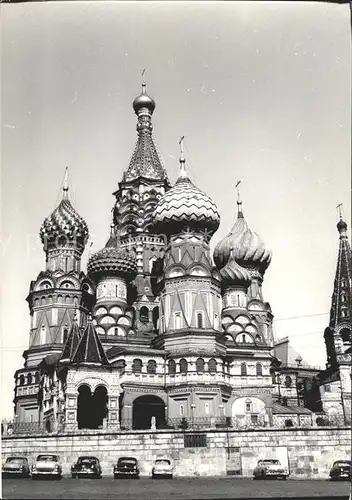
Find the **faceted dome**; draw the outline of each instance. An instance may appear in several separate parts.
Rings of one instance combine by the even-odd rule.
[[[146,85],[144,82],[142,85],[142,91],[140,95],[136,97],[134,101],[133,102],[133,106],[134,110],[137,115],[144,109],[148,110],[150,114],[152,114],[155,108],[155,102],[146,92]]]
[[[247,289],[251,282],[251,277],[248,271],[237,263],[232,255],[226,265],[219,271],[223,284],[227,286],[231,285],[236,286],[241,286]]]
[[[153,215],[155,229],[161,233],[170,234],[174,234],[186,228],[191,228],[199,231],[203,231],[212,236],[219,226],[220,216],[217,207],[210,197],[196,187],[189,178],[187,173],[182,165],[182,159],[181,164],[181,173],[173,188],[172,188],[164,194],[155,207]]]
[[[248,226],[243,216],[242,211],[239,211],[237,220],[227,236],[224,237],[217,245],[214,251],[214,260],[216,265],[219,270],[223,268],[228,263],[231,253],[233,249],[233,255],[237,263],[247,269],[256,269],[263,275],[271,261],[272,253],[264,244],[258,235],[252,230]]]
[[[44,220],[40,230],[40,236],[45,248],[46,249],[55,248],[58,246],[74,243],[77,247],[83,251],[84,247],[89,235],[88,227],[85,221],[75,210],[67,197],[67,188],[64,188],[64,196],[59,205],[53,212],[53,213]]]
[[[103,277],[114,276],[122,277],[129,281],[133,280],[137,274],[137,266],[135,258],[129,253],[118,246],[119,243],[116,237],[112,236],[111,235],[105,247],[94,254],[90,257],[87,266],[88,273],[93,280],[97,282]]]

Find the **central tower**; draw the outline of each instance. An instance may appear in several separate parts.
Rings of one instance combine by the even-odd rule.
[[[152,224],[152,215],[157,202],[171,186],[168,179],[152,137],[152,117],[155,107],[155,101],[146,92],[146,84],[142,83],[142,93],[133,101],[133,108],[137,118],[137,142],[128,167],[124,173],[118,189],[114,194],[116,200],[113,210],[113,220],[114,230],[119,232],[122,248],[135,255],[137,266],[137,276],[134,281],[136,318],[134,323],[138,340],[147,343],[155,335],[159,314],[158,299],[152,294],[151,277],[154,260],[162,256],[165,244],[163,236],[156,233]]]

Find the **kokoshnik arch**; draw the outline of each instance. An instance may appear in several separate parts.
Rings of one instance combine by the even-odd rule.
[[[220,223],[220,215],[214,202],[192,182],[187,172],[185,158],[181,147],[179,176],[174,186],[170,184],[152,137],[152,117],[156,102],[147,94],[144,82],[142,92],[132,103],[137,118],[137,142],[131,159],[116,192],[110,235],[105,247],[89,258],[86,272],[81,269],[81,259],[88,237],[88,226],[69,201],[66,171],[62,198],[57,208],[44,221],[40,231],[46,258],[46,267],[30,285],[28,300],[31,319],[29,347],[23,354],[26,363],[15,373],[15,424],[41,422],[48,431],[65,431],[100,428],[114,429],[127,428],[145,429],[184,425],[197,421],[211,425],[225,418],[233,427],[298,425],[302,422],[315,424],[315,412],[347,418],[350,414],[351,382],[347,373],[351,357],[351,278],[350,249],[345,221],[339,221],[340,245],[330,324],[325,333],[328,357],[327,371],[321,372],[310,367],[289,346],[287,340],[274,343],[271,306],[264,300],[262,288],[265,273],[271,263],[271,252],[247,223],[239,199],[237,219],[228,233],[216,246],[212,260],[209,243]]]

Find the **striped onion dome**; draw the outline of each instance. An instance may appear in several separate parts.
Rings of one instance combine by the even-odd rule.
[[[221,276],[222,282],[225,286],[239,286],[243,287],[247,289],[251,282],[251,277],[248,271],[237,263],[232,254],[227,263],[219,272],[220,276]]]
[[[89,236],[88,226],[83,218],[76,212],[68,198],[68,191],[67,182],[65,181],[62,200],[56,209],[44,221],[40,230],[40,236],[45,249],[53,249],[59,246],[71,245],[74,244],[78,250],[82,253]]]
[[[154,225],[155,229],[161,233],[170,234],[175,234],[185,229],[192,229],[206,233],[210,236],[218,229],[220,221],[220,216],[216,206],[209,196],[197,188],[191,181],[185,168],[185,161],[182,154],[180,161],[180,174],[174,186],[164,194],[155,207],[153,215]]]
[[[244,218],[241,208],[241,203],[239,202],[239,206],[238,217],[234,225],[230,231],[217,245],[214,251],[214,260],[216,265],[219,270],[223,268],[228,262],[233,250],[233,255],[237,263],[248,270],[257,271],[262,275],[264,274],[271,261],[272,255],[271,251],[264,245],[258,234],[249,228]]]
[[[121,248],[119,240],[112,227],[110,237],[105,247],[94,254],[89,258],[87,266],[88,275],[97,283],[102,277],[109,277],[116,276],[121,277],[129,281],[133,280],[137,274],[137,265],[135,257],[132,254]]]

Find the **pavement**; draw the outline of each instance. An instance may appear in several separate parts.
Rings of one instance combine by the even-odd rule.
[[[145,500],[164,500],[237,499],[261,499],[265,498],[276,499],[313,499],[328,500],[333,499],[348,500],[351,486],[348,482],[332,482],[325,480],[268,480],[254,481],[250,478],[243,479],[234,477],[218,478],[192,478],[154,479],[143,477],[138,480],[130,479],[121,479],[115,480],[111,477],[104,477],[100,479],[73,479],[65,477],[60,481],[53,479],[48,479],[33,481],[29,479],[17,479],[11,478],[2,480],[2,499],[85,499],[104,500],[108,499]]]

